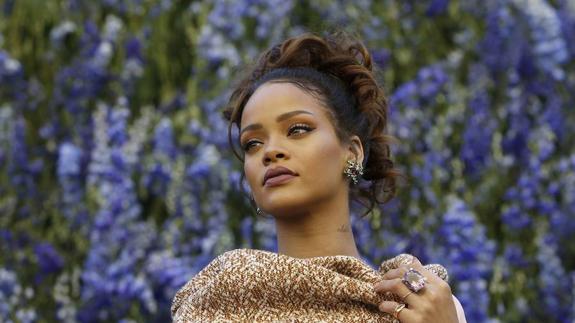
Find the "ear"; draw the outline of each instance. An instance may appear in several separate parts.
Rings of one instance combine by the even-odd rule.
[[[347,160],[351,159],[356,161],[363,165],[364,154],[363,147],[361,140],[357,135],[354,135],[350,137],[348,147],[349,155],[347,159]]]

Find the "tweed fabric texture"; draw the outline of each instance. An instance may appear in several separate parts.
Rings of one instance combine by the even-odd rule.
[[[297,258],[267,251],[252,249],[235,249],[221,254],[213,260],[181,288],[174,297],[171,309],[173,322],[380,322],[384,323],[397,322],[392,316],[378,310],[378,304],[385,300],[401,301],[398,296],[391,293],[381,294],[373,291],[372,285],[380,280],[383,274],[406,263],[410,256],[406,254],[402,254],[383,262],[377,271],[358,258],[350,256],[325,256],[309,258]],[[448,282],[447,270],[442,266],[435,264],[423,266]]]

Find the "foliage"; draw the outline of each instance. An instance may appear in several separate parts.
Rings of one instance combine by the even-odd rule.
[[[171,300],[177,289],[221,252],[239,247],[276,250],[274,227],[270,220],[257,218],[240,191],[240,163],[233,158],[227,142],[227,126],[219,114],[236,77],[263,49],[287,37],[309,30],[323,32],[340,28],[359,35],[370,49],[391,102],[390,131],[402,142],[393,149],[398,164],[411,180],[398,197],[366,218],[353,215],[353,231],[365,260],[375,264],[400,252],[410,252],[425,262],[441,262],[450,272],[453,291],[462,302],[469,322],[572,322],[575,318],[575,245],[570,241],[575,231],[575,116],[575,6],[568,0],[402,1],[192,0],[56,0],[52,1],[0,0],[0,322],[74,321],[168,321]]]

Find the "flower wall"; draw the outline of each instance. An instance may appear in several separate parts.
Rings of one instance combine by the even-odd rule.
[[[401,141],[392,148],[397,164],[411,180],[390,203],[361,219],[361,209],[354,208],[353,229],[360,252],[372,266],[403,251],[414,254],[424,263],[439,262],[449,270],[453,292],[461,300],[469,322],[573,322],[575,316],[575,120],[575,3],[567,0],[408,1],[186,0],[50,0],[1,0],[0,5],[0,322],[169,322],[171,300],[177,290],[216,256],[235,247],[277,251],[273,221],[256,216],[241,188],[239,164],[227,143],[227,125],[220,115],[234,81],[258,53],[284,38],[305,32],[344,29],[360,36],[371,52],[391,104],[390,131]]]

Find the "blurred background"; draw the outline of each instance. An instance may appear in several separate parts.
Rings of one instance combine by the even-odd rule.
[[[391,104],[390,130],[401,142],[392,149],[398,165],[412,180],[394,200],[363,219],[359,208],[354,208],[353,229],[361,254],[374,268],[383,260],[403,252],[414,254],[425,263],[441,263],[449,270],[452,288],[466,311],[468,322],[574,322],[575,318],[575,73],[575,0],[400,1],[384,0],[330,1],[266,0],[0,0],[0,322],[169,322],[171,299],[179,288],[220,253],[239,247],[277,251],[273,220],[257,217],[240,189],[240,164],[233,156],[227,142],[227,125],[219,115],[241,70],[263,50],[285,38],[307,31],[325,32],[341,29],[357,34],[369,48]]]

